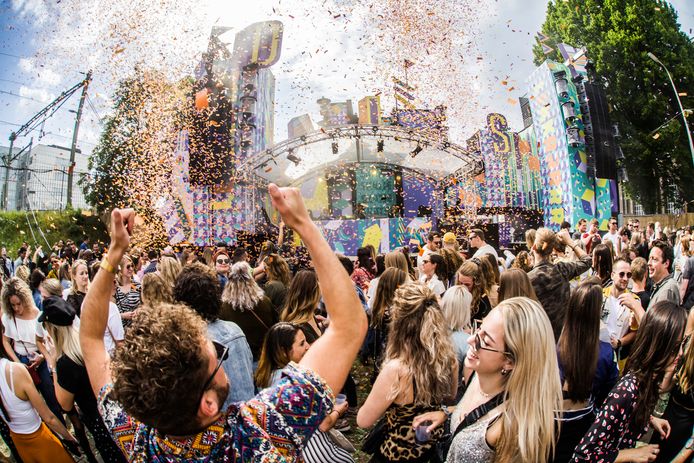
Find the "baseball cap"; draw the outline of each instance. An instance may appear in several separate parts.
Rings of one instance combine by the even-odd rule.
[[[71,326],[76,315],[73,307],[60,297],[56,296],[51,296],[43,300],[43,310],[38,319],[39,323],[45,321],[57,326]]]
[[[456,236],[455,234],[451,232],[448,232],[444,234],[443,238],[443,242],[448,244],[452,244],[456,242]]]

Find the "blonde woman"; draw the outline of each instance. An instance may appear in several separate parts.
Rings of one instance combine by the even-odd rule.
[[[321,298],[317,277],[315,272],[307,270],[302,270],[297,272],[292,281],[288,292],[286,305],[280,316],[280,320],[286,322],[293,323],[301,327],[309,344],[315,342],[321,335],[323,331],[323,327],[321,321],[317,318],[315,313]]]
[[[449,330],[452,341],[456,349],[459,365],[462,365],[468,350],[468,339],[471,333],[471,317],[470,312],[472,301],[472,296],[465,286],[457,285],[450,288],[444,295],[441,301],[441,308],[446,325]]]
[[[412,424],[415,428],[428,419],[433,423],[428,428],[431,432],[446,422],[447,414],[451,413],[451,430],[454,434],[446,461],[450,463],[521,462],[546,462],[552,454],[556,440],[555,415],[562,405],[562,394],[552,328],[547,316],[538,302],[522,297],[505,300],[489,313],[476,333],[468,339],[469,348],[465,361],[467,388],[461,400],[453,410],[430,412],[417,417]]]
[[[141,297],[142,305],[151,307],[160,303],[173,303],[173,288],[169,286],[159,274],[151,272],[144,275],[142,280],[141,289]]]
[[[417,282],[410,282],[397,289],[391,308],[390,332],[383,365],[370,393],[357,415],[357,424],[363,428],[370,427],[384,415],[387,429],[385,439],[374,454],[372,461],[415,462],[426,461],[433,456],[433,447],[437,436],[422,444],[416,442],[412,422],[415,416],[440,408],[442,402],[456,393],[456,359],[453,346],[448,335],[436,294],[424,284]]]
[[[73,308],[78,317],[81,315],[81,310],[82,304],[89,286],[89,271],[87,262],[83,260],[77,259],[72,265],[70,273],[71,281],[71,286],[63,294],[64,298]]]
[[[220,315],[220,319],[236,323],[244,333],[252,352],[254,362],[258,361],[262,347],[263,340],[268,330],[277,320],[276,314],[270,300],[252,277],[250,267],[247,262],[242,261],[234,264],[231,268],[228,281],[222,293],[222,307]]]
[[[68,411],[73,410],[76,403],[81,411],[80,419],[94,437],[94,444],[105,462],[125,463],[125,458],[116,445],[105,427],[97,409],[96,399],[92,390],[88,385],[89,379],[84,363],[80,345],[78,327],[74,324],[75,314],[71,307],[61,297],[51,296],[44,300],[44,310],[38,321],[42,322],[47,332],[54,341],[55,353],[47,358],[52,370],[56,396],[62,409]],[[89,451],[89,443],[86,438],[80,441],[85,452]]]
[[[157,264],[157,268],[158,272],[164,281],[172,288],[174,287],[176,279],[182,268],[181,264],[176,258],[169,256],[162,256]]]

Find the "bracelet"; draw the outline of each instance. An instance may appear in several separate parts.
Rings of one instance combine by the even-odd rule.
[[[105,257],[101,260],[100,264],[100,268],[102,268],[108,272],[114,274],[115,276],[116,272],[114,268],[108,261],[106,257]]]
[[[441,411],[446,415],[446,419],[451,418],[449,417],[453,414],[452,413],[449,409],[449,407],[445,405],[441,405]]]

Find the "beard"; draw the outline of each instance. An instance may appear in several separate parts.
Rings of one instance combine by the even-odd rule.
[[[212,388],[216,395],[218,400],[218,407],[220,412],[227,412],[223,408],[225,402],[229,394],[230,388],[230,384],[228,378],[223,385],[214,385]]]

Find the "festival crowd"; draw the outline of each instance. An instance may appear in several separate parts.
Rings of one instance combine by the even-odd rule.
[[[140,250],[130,245],[136,216],[129,208],[111,212],[110,244],[59,242],[48,252],[23,246],[14,258],[2,247],[2,344],[0,348],[0,433],[16,462],[70,462],[79,457],[90,462],[354,462],[355,445],[370,456],[370,462],[690,462],[694,453],[694,347],[689,343],[694,326],[694,227],[671,230],[633,220],[619,229],[617,218],[609,220],[609,232],[600,234],[597,220],[562,225],[559,233],[546,228],[525,231],[526,251],[495,250],[482,229],[428,233],[426,244],[415,253],[405,246],[382,255],[369,245],[358,250],[355,260],[334,252],[311,220],[298,190],[269,185],[269,194],[282,219],[278,239],[247,246]],[[357,400],[356,358],[371,384],[367,398]],[[369,432],[357,442],[345,436],[354,422]],[[301,238],[302,247],[287,245]]]

